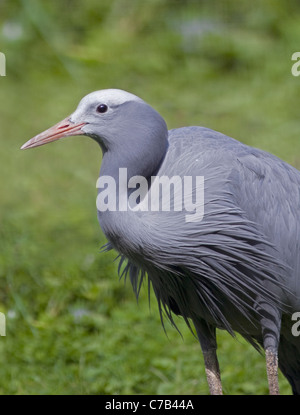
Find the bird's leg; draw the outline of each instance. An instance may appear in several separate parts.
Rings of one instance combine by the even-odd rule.
[[[281,314],[276,308],[265,302],[261,302],[263,303],[259,303],[257,308],[260,314],[260,319],[262,331],[263,343],[264,348],[265,352],[266,364],[267,375],[269,387],[269,391],[270,395],[279,395],[278,372],[278,348],[280,335],[281,323]]]
[[[265,351],[266,358],[267,378],[268,376],[269,391],[270,395],[279,395],[278,373],[278,359],[277,350],[275,350],[271,348],[267,348]]]
[[[198,320],[193,322],[194,323],[199,341],[201,346],[204,358],[206,376],[209,387],[210,393],[212,395],[222,395],[222,387],[219,367],[216,350],[217,348],[216,337],[216,333],[215,328],[211,326],[203,320]]]
[[[209,350],[203,351],[204,360],[205,364],[205,370],[211,396],[212,395],[222,395],[222,387],[219,366],[216,351],[216,349],[211,349]]]

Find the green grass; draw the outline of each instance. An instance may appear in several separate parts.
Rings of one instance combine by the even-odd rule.
[[[267,150],[300,167],[299,79],[291,75],[291,54],[297,50],[300,33],[300,9],[292,2],[284,6],[271,0],[258,8],[244,2],[227,2],[167,1],[128,2],[119,0],[78,2],[60,1],[9,0],[0,4],[0,49],[7,57],[7,76],[0,79],[0,141],[1,145],[0,162],[0,310],[7,315],[7,337],[0,337],[0,394],[208,394],[203,362],[199,344],[179,318],[178,323],[184,338],[166,323],[167,337],[161,326],[155,300],[152,295],[150,311],[145,286],[137,305],[130,286],[119,281],[113,253],[98,253],[105,240],[97,223],[95,202],[96,190],[95,186],[102,153],[91,139],[77,137],[26,152],[19,151],[19,147],[31,137],[71,113],[82,96],[93,90],[112,87],[123,88],[139,95],[155,107],[165,118],[170,129],[186,125],[203,125],[223,132],[253,146]],[[264,359],[239,337],[234,340],[225,332],[218,332],[219,356],[225,394],[268,394]],[[209,23],[214,29],[201,35],[182,35],[182,28],[190,26],[193,20]],[[20,25],[23,34],[15,40],[4,35],[11,24]],[[281,393],[291,394],[287,381],[280,375]]]

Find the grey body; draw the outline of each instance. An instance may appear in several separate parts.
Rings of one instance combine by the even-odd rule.
[[[191,175],[203,175],[205,179],[205,218],[199,223],[185,223],[185,212],[99,212],[99,221],[113,248],[128,258],[132,265],[148,272],[155,292],[162,301],[162,305],[188,318],[203,318],[220,328],[232,328],[245,335],[252,335],[261,338],[261,330],[257,320],[260,315],[233,296],[230,286],[235,285],[237,297],[248,291],[253,301],[251,308],[261,298],[272,304],[277,302],[278,308],[287,312],[299,310],[300,222],[299,214],[300,200],[300,172],[288,164],[265,152],[250,147],[220,133],[201,127],[188,127],[169,131],[168,151],[157,173],[158,176]],[[201,300],[201,295],[193,295],[186,281],[196,281],[200,288],[203,280],[216,288],[220,301],[215,317]],[[171,276],[174,267],[186,278],[179,278],[178,288],[172,293],[165,279]],[[237,276],[240,280],[232,282],[230,272],[239,265],[245,267]],[[131,268],[131,277],[134,287],[138,287],[138,270]],[[220,280],[218,270],[225,262],[229,269],[220,269]],[[180,300],[185,290],[185,301]],[[105,165],[100,174],[106,174]],[[232,301],[236,301],[236,308],[232,307]],[[223,282],[221,275],[228,277]],[[251,280],[257,284],[251,287]],[[206,301],[210,298],[208,293]]]
[[[151,174],[171,176],[198,175],[205,176],[205,195],[204,219],[198,223],[185,223],[185,212],[110,212],[98,213],[99,222],[110,243],[109,247],[117,250],[128,262],[123,274],[128,274],[137,295],[143,278],[147,275],[158,300],[161,314],[165,313],[174,324],[172,313],[183,316],[188,324],[190,318],[201,333],[205,322],[211,327],[226,329],[232,334],[237,331],[256,347],[264,345],[263,332],[269,332],[271,337],[277,337],[280,330],[281,340],[279,347],[279,366],[285,371],[281,355],[286,354],[285,360],[292,360],[287,366],[297,367],[296,380],[292,385],[299,393],[300,365],[298,354],[300,350],[300,340],[291,334],[291,313],[300,310],[300,172],[291,166],[272,155],[245,145],[216,131],[200,127],[187,127],[168,131],[168,147],[163,163],[158,155]],[[131,166],[125,162],[110,160],[108,169],[104,157],[100,175],[110,174],[121,166]],[[145,158],[151,158],[152,151],[137,158],[140,162],[141,169],[133,172],[138,175],[144,175]],[[139,144],[130,150],[139,152]],[[285,343],[284,352],[280,348]]]
[[[138,97],[120,90],[102,90],[88,95],[83,99],[69,120],[79,134],[90,136],[100,144],[103,154],[100,176],[113,176],[117,183],[119,168],[128,168],[128,180],[135,175],[144,176],[150,184],[151,176],[204,176],[204,218],[198,222],[185,222],[186,211],[112,211],[98,212],[99,222],[108,240],[107,249],[114,249],[121,254],[120,273],[130,278],[134,290],[137,296],[143,280],[148,278],[148,287],[152,286],[158,301],[160,316],[166,315],[174,325],[173,314],[181,315],[189,326],[193,321],[204,355],[208,379],[212,393],[221,393],[218,365],[216,355],[216,328],[225,329],[232,333],[239,332],[257,349],[263,347],[266,353],[270,393],[278,393],[274,372],[277,376],[277,350],[280,367],[290,383],[295,394],[300,394],[300,337],[291,335],[292,313],[300,310],[300,172],[274,156],[260,150],[252,148],[220,133],[203,127],[186,127],[169,131],[162,117],[152,108]],[[22,148],[39,145],[61,136],[72,135],[68,125],[68,132],[52,135],[41,133]],[[106,104],[105,113],[99,113],[99,104]],[[58,127],[66,128],[65,120]]]

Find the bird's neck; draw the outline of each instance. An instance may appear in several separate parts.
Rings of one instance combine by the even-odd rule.
[[[130,197],[135,190],[140,189],[139,184],[135,187],[132,187],[132,181],[146,184],[140,192],[144,194],[150,189],[151,177],[157,175],[158,172],[167,150],[167,141],[164,149],[162,146],[161,151],[156,151],[155,158],[153,155],[139,160],[134,158],[125,158],[109,152],[104,153],[100,171],[100,176],[97,183],[98,191],[97,201],[98,219],[103,232],[116,250],[129,257],[133,252],[135,243],[139,233],[139,222],[143,220],[143,212],[139,212],[133,211],[130,207]],[[141,201],[141,197],[137,202]]]

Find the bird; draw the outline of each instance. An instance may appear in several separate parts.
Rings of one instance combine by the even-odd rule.
[[[293,315],[300,310],[300,172],[288,163],[265,151],[251,147],[235,139],[206,127],[188,126],[169,130],[163,117],[151,106],[138,96],[119,89],[105,89],[92,92],[82,98],[74,112],[57,124],[27,141],[20,149],[34,148],[65,137],[78,135],[90,137],[99,144],[103,154],[100,171],[97,199],[98,221],[107,240],[103,250],[116,250],[119,258],[119,272],[121,276],[129,278],[137,298],[144,281],[155,294],[162,323],[167,319],[176,327],[176,316],[182,317],[199,341],[203,353],[206,377],[211,395],[223,394],[220,368],[217,355],[217,329],[226,330],[234,337],[238,332],[257,350],[265,356],[268,390],[271,395],[279,395],[278,374],[279,368],[290,384],[293,394],[300,395],[300,336],[295,335]]]

